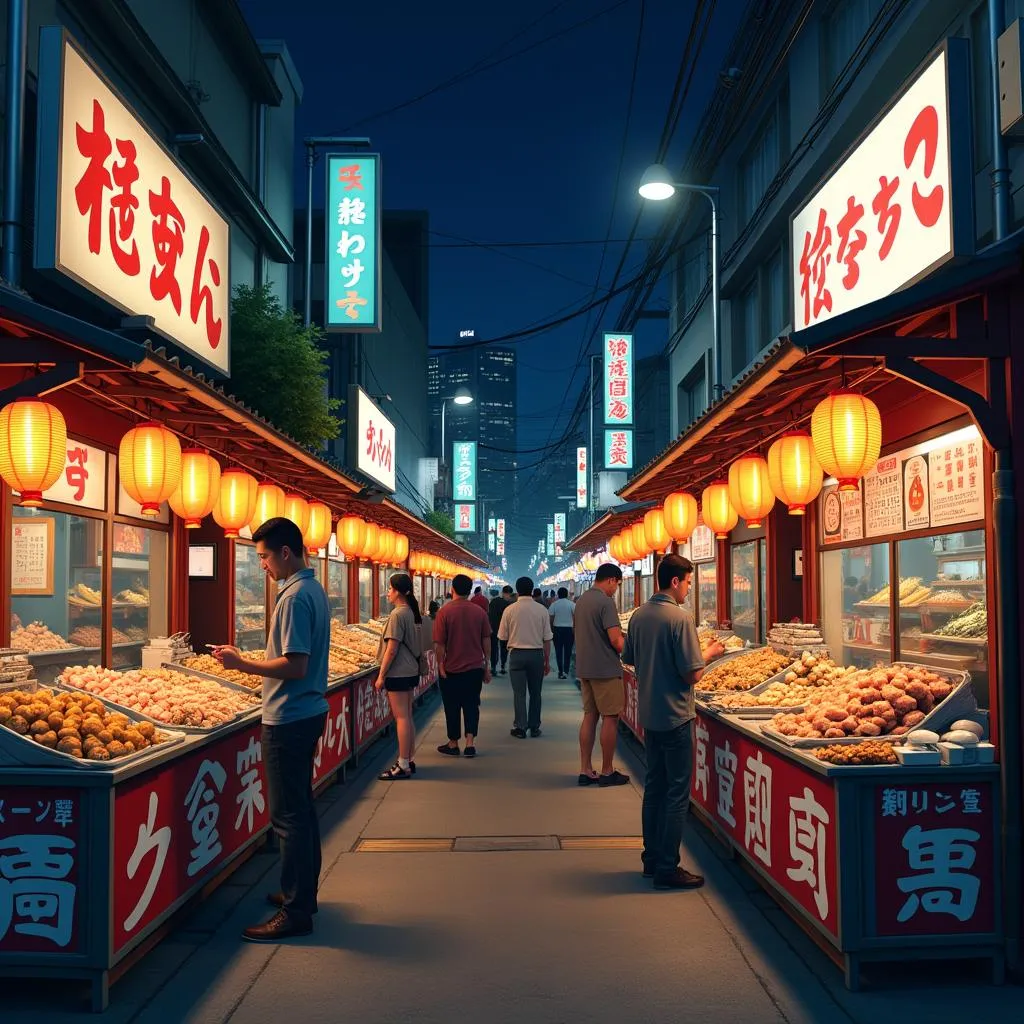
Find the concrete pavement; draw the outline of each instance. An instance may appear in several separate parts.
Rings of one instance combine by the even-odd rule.
[[[542,738],[519,740],[510,737],[511,695],[507,675],[485,689],[478,759],[444,757],[434,750],[444,739],[444,716],[435,700],[420,733],[415,780],[378,783],[375,774],[394,757],[393,739],[382,740],[347,785],[334,787],[320,799],[326,850],[315,935],[277,947],[239,942],[241,927],[270,915],[261,898],[277,881],[274,854],[260,853],[111,990],[111,1007],[104,1019],[118,1022],[240,1024],[292,1019],[317,1024],[343,1020],[432,1023],[467,1017],[494,1022],[654,1022],[688,1020],[724,1022],[957,1021],[983,1013],[994,1019],[1020,1020],[1024,996],[1019,988],[990,988],[968,966],[904,967],[868,975],[868,990],[847,994],[840,973],[707,835],[695,827],[688,830],[683,864],[705,873],[709,883],[700,892],[655,892],[641,879],[638,843],[641,789],[632,746],[621,741],[619,769],[633,775],[633,785],[613,789],[577,788],[579,696],[573,684],[547,678]],[[82,1019],[70,988],[38,983],[7,986],[0,1017],[5,1024],[37,1023],[42,1008],[48,1024]]]

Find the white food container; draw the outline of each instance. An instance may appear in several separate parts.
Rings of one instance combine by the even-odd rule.
[[[965,766],[994,763],[995,746],[990,743],[980,743],[974,746],[962,746],[956,743],[940,742],[938,746],[942,757],[942,763],[953,766]]]
[[[920,766],[924,765],[931,766],[942,764],[942,756],[937,748],[932,746],[915,747],[911,746],[898,746],[893,749],[901,765]]]

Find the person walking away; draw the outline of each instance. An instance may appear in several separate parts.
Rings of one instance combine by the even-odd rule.
[[[508,657],[507,646],[498,639],[498,632],[502,616],[510,602],[495,589],[491,591],[492,598],[488,606],[488,617],[492,632],[490,655],[490,667],[492,675],[497,674],[504,675]]]
[[[642,809],[643,851],[643,876],[652,878],[654,889],[671,890],[699,888],[704,882],[703,877],[680,867],[680,843],[689,802],[693,755],[694,686],[702,676],[706,663],[724,653],[724,647],[716,641],[702,654],[692,615],[680,607],[690,590],[694,565],[686,558],[670,554],[661,560],[657,573],[658,591],[632,615],[621,659],[634,666],[639,692],[639,720],[645,731],[647,770]]]
[[[565,679],[570,668],[574,638],[573,625],[575,606],[568,598],[568,589],[564,587],[558,589],[558,599],[551,604],[549,612],[552,623],[553,637],[559,679]]]
[[[604,563],[596,570],[594,586],[580,596],[575,606],[574,628],[577,676],[580,681],[583,715],[579,733],[580,759],[579,786],[597,783],[602,786],[625,785],[630,778],[614,768],[619,718],[624,708],[624,692],[620,657],[624,642],[614,596],[622,580],[621,568],[611,563]],[[594,771],[592,758],[600,720],[601,774]]]
[[[267,922],[244,929],[243,938],[249,942],[270,943],[311,933],[321,866],[321,841],[312,788],[313,759],[326,722],[328,706],[326,697],[330,635],[330,609],[326,594],[313,569],[306,567],[301,530],[290,520],[278,516],[265,521],[253,534],[257,555],[267,575],[278,582],[278,594],[269,630],[264,660],[245,658],[235,646],[221,645],[213,648],[213,655],[226,668],[262,677],[262,712],[261,745],[271,823],[280,843],[281,889],[266,898],[278,910]]]
[[[502,618],[499,629],[499,639],[505,641],[509,650],[509,671],[515,706],[513,729],[509,732],[516,738],[525,739],[528,729],[532,737],[541,737],[541,699],[543,679],[550,670],[550,652],[552,633],[548,611],[533,595],[533,581],[528,577],[520,577],[516,582],[517,601],[507,609]]]
[[[415,726],[412,709],[413,693],[420,679],[419,660],[422,649],[422,617],[413,589],[412,579],[405,573],[399,573],[390,577],[388,599],[393,608],[385,625],[378,653],[379,671],[374,685],[377,690],[386,690],[390,707],[395,721],[398,744],[398,758],[392,766],[377,777],[384,782],[410,778],[416,771],[415,763],[412,759],[415,743]]]
[[[532,592],[532,598],[534,601],[543,605],[545,604],[542,592],[540,588],[535,588]]]
[[[473,580],[468,576],[459,573],[452,580],[453,600],[440,611],[435,623],[434,640],[447,728],[448,741],[437,748],[440,753],[455,756],[461,754],[458,742],[465,730],[465,757],[476,757],[475,740],[478,734],[482,685],[491,681],[491,629],[489,617],[469,596]]]
[[[489,604],[488,599],[482,594],[482,587],[478,586],[474,590],[472,602],[479,607],[486,613],[488,610]]]

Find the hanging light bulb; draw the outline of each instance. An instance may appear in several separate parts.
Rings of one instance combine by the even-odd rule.
[[[823,479],[823,470],[816,456],[812,436],[806,432],[794,431],[783,435],[773,443],[769,450],[767,459],[770,484],[777,498],[787,504],[789,515],[804,515],[807,505],[814,501],[822,489]]]
[[[702,515],[704,522],[715,534],[717,539],[727,539],[729,533],[738,523],[738,514],[730,499],[728,482],[721,480],[713,483],[703,490],[702,497]]]
[[[303,534],[307,531],[309,520],[309,503],[300,495],[294,492],[290,492],[285,495],[284,516],[295,524]]]
[[[159,516],[161,503],[168,499],[179,483],[181,470],[181,448],[177,437],[160,423],[149,421],[140,424],[127,432],[120,441],[118,467],[121,483],[128,495],[141,505],[142,516],[149,517]]]
[[[171,509],[184,523],[186,529],[200,528],[202,519],[211,513],[219,498],[221,475],[220,465],[208,452],[198,448],[187,448],[181,452],[181,475],[178,486],[168,499]]]
[[[362,519],[353,515],[348,515],[339,520],[336,531],[336,536],[339,547],[347,559],[355,559],[360,557],[365,542],[367,523]]]
[[[20,503],[26,507],[39,507],[42,503],[42,493],[55,483],[63,471],[67,455],[67,432],[65,419],[59,409],[49,403],[36,399],[20,398],[0,408],[0,477],[18,493]]]
[[[730,500],[737,513],[745,519],[747,527],[754,529],[761,527],[764,519],[770,512],[775,503],[776,498],[771,488],[767,463],[765,459],[758,455],[746,455],[735,461],[729,468],[728,483]]]
[[[249,524],[250,530],[254,533],[262,524],[270,519],[282,517],[285,511],[285,494],[282,488],[275,484],[265,482],[258,485],[255,511]]]
[[[240,530],[250,522],[255,511],[258,483],[254,477],[241,469],[229,468],[222,473],[218,498],[212,510],[213,519],[224,529],[225,538],[238,538]]]
[[[881,424],[879,411],[875,403],[865,396],[851,390],[842,390],[832,393],[816,406],[812,414],[811,431],[816,455],[824,471],[837,478],[840,491],[857,491],[860,479],[878,462],[881,445]]]
[[[309,554],[316,555],[322,547],[326,546],[332,533],[331,509],[321,502],[315,501],[310,503],[309,509],[310,513],[309,523],[303,537],[303,541]]]

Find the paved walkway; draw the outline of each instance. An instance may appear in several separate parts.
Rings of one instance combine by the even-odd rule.
[[[415,780],[384,784],[375,775],[393,759],[393,741],[383,740],[346,785],[333,787],[321,800],[325,839],[324,873],[315,935],[276,948],[239,942],[240,928],[268,914],[261,896],[275,885],[275,855],[258,854],[171,936],[112,988],[108,1022],[223,1024],[374,1022],[610,1022],[867,1022],[1021,1020],[1024,994],[1020,988],[987,988],[971,965],[907,966],[868,977],[866,992],[847,994],[837,969],[699,828],[688,830],[684,863],[704,872],[709,883],[699,892],[655,892],[641,879],[638,848],[559,850],[552,837],[636,837],[639,831],[640,786],[604,790],[576,787],[579,695],[573,684],[549,678],[545,685],[544,736],[523,741],[510,738],[511,698],[507,677],[498,677],[486,691],[477,760],[442,757],[434,749],[444,738],[444,720],[436,699],[422,721]],[[75,991],[41,982],[6,984],[0,1019],[6,1024],[59,1024],[84,1018],[72,1009]],[[364,852],[372,840],[430,840],[420,852]],[[620,769],[639,779],[632,747],[622,740]]]

